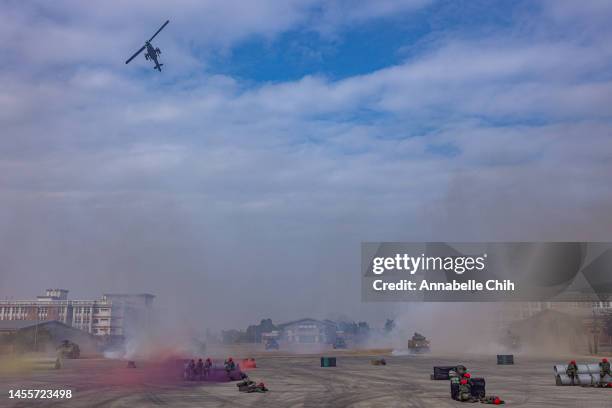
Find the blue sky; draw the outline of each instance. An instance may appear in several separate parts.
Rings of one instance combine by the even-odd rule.
[[[288,320],[306,315],[330,317],[338,313],[380,316],[389,309],[359,302],[359,245],[361,241],[445,240],[610,240],[612,117],[612,3],[605,1],[454,1],[412,0],[350,1],[299,0],[138,2],[8,1],[0,4],[0,128],[0,254],[5,262],[0,274],[0,296],[33,296],[46,286],[67,286],[83,297],[121,290],[154,292],[164,307],[184,309],[203,296],[226,307],[228,319],[250,322],[265,316]],[[141,56],[127,66],[123,63],[167,18],[172,22],[154,41],[162,50],[163,73],[158,72]],[[227,287],[238,293],[254,291],[244,305],[224,304]],[[269,298],[290,305],[270,311]]]
[[[480,1],[434,2],[411,13],[394,13],[351,25],[338,27],[331,33],[306,24],[280,34],[273,39],[256,37],[245,39],[236,44],[229,53],[217,54],[208,61],[212,71],[255,81],[280,81],[295,80],[307,75],[320,75],[336,80],[373,72],[386,67],[393,66],[415,57],[431,48],[439,37],[456,34],[465,37],[484,35],[491,30],[498,30],[511,27],[514,12],[526,12],[529,7],[534,8],[534,2],[502,2],[496,3]]]

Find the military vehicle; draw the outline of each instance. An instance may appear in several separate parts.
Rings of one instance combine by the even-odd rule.
[[[128,64],[130,62],[143,51],[146,49],[145,58],[147,60],[152,60],[155,66],[153,68],[161,72],[161,67],[163,64],[159,63],[158,57],[161,53],[160,49],[152,46],[151,42],[159,33],[169,22],[169,20],[167,20],[145,44],[124,63]]]
[[[415,332],[411,339],[408,342],[408,350],[412,353],[418,354],[422,353],[426,353],[430,352],[430,342],[426,338],[426,337],[417,332]]]
[[[265,350],[279,350],[279,344],[277,340],[272,338],[271,338],[267,340],[265,344]]]
[[[333,348],[336,349],[345,349],[347,348],[347,344],[344,338],[340,337],[337,337],[335,343],[334,341]]]
[[[78,359],[80,356],[80,349],[78,345],[68,340],[64,340],[57,348],[58,357],[72,359]]]

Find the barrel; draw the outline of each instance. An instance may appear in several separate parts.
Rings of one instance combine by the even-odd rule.
[[[571,379],[567,375],[563,373],[560,373],[555,376],[556,381],[556,385],[559,386],[567,386],[571,385]]]
[[[595,382],[593,376],[589,373],[579,373],[578,376],[578,384],[582,386],[590,386],[595,385]]]
[[[590,365],[586,364],[577,364],[577,369],[578,373],[591,373],[590,369],[589,368]],[[567,369],[568,364],[559,364],[554,366],[554,369],[555,373],[565,373]],[[599,372],[599,369],[597,369],[597,372]]]

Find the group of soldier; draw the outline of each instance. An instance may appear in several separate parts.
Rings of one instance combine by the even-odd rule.
[[[606,383],[605,380],[606,376],[612,376],[611,371],[611,367],[610,363],[607,358],[604,358],[599,362],[600,378],[599,384],[602,386],[612,386],[610,383]],[[578,367],[575,360],[571,360],[566,369],[566,374],[570,379],[573,386],[578,378]]]
[[[189,361],[185,367],[185,379],[193,381],[201,380],[206,380],[211,374],[213,367],[213,362],[211,358],[207,358],[203,361],[200,357],[197,362],[193,359]],[[268,390],[263,382],[257,383],[249,379],[245,373],[241,373],[242,382],[237,383],[239,391],[248,393],[259,392],[267,392]],[[238,368],[232,357],[230,357],[224,361],[224,369],[229,377],[230,373]]]
[[[200,358],[197,362],[193,359],[189,361],[185,368],[185,378],[188,380],[203,380],[209,376],[213,365],[212,359],[208,358],[204,361]],[[232,357],[230,357],[224,361],[224,368],[228,375],[229,375],[231,371],[235,370],[237,367]]]
[[[484,396],[486,395],[475,396],[472,390],[473,385],[471,375],[466,367],[462,365],[458,365],[455,369],[449,372],[449,376],[451,383],[451,390],[456,389],[456,392],[452,392],[451,397],[456,400],[462,402],[478,402],[497,405],[506,403],[497,396]]]

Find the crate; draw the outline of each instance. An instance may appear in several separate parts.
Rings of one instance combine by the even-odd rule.
[[[431,375],[431,379],[434,380],[448,380],[450,379],[449,372],[452,370],[456,369],[456,366],[434,366],[433,369],[433,375]]]
[[[471,393],[473,397],[478,398],[483,398],[486,396],[485,385],[486,387],[485,379],[483,378],[472,378],[470,379],[471,389]]]
[[[336,358],[334,357],[321,357],[320,361],[321,365],[321,367],[336,367]]]

